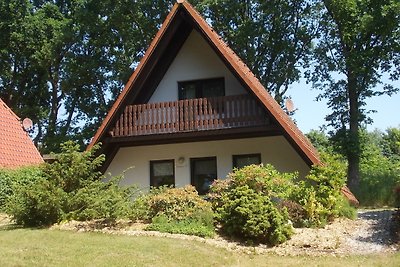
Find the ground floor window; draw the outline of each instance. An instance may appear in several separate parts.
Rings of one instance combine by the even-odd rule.
[[[203,158],[190,158],[191,170],[191,183],[196,189],[200,195],[207,194],[212,183],[217,177],[217,161],[216,157],[207,157]]]
[[[172,159],[170,160],[164,160],[150,161],[150,185],[154,187],[157,187],[165,185],[171,186],[175,186],[175,175],[174,160]]]
[[[261,164],[261,154],[257,153],[259,154],[249,154],[237,155],[233,155],[233,168],[240,168],[253,164]]]

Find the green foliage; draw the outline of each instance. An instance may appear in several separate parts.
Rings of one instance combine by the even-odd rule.
[[[14,194],[15,188],[25,185],[31,185],[37,180],[42,177],[42,172],[39,167],[25,167],[15,170],[0,169],[0,211],[5,211],[5,206],[8,201],[8,198]]]
[[[52,182],[42,178],[41,178],[30,185],[24,185],[18,188],[14,194],[9,199],[7,207],[7,212],[11,214],[16,223],[26,226],[45,226],[50,225],[59,221],[63,214],[63,210],[64,204],[67,199],[67,195],[61,188],[57,188]]]
[[[9,0],[0,2],[0,96],[19,116],[32,118],[37,130],[35,140],[43,145],[41,149],[46,153],[50,151],[59,152],[58,144],[69,139],[73,139],[83,146],[84,141],[90,138],[134,68],[144,53],[173,4],[176,0],[158,1],[151,0],[133,1],[92,0],[52,1]],[[246,62],[266,86],[281,104],[289,84],[299,80],[301,66],[307,66],[310,54],[312,39],[316,34],[317,24],[310,19],[314,14],[310,3],[299,0],[279,0],[271,4],[261,0],[242,1],[191,0],[191,4],[198,8],[228,43]]]
[[[222,230],[229,235],[256,242],[267,243],[273,245],[282,243],[288,239],[292,233],[291,227],[288,223],[288,218],[286,213],[281,213],[271,201],[269,196],[256,191],[247,185],[237,185],[222,196],[223,205],[217,209],[217,219],[221,224]]]
[[[180,233],[203,236],[211,236],[214,234],[213,215],[211,204],[200,197],[193,186],[186,186],[182,188],[153,188],[149,195],[141,197],[134,202],[140,201],[136,205],[143,208],[143,202],[148,209],[147,213],[143,213],[147,219],[151,219],[151,224],[148,228],[148,230],[156,230],[173,233]]]
[[[62,218],[67,220],[72,219],[82,221],[96,219],[101,219],[114,220],[118,218],[123,218],[127,217],[133,207],[132,203],[130,199],[134,192],[135,187],[127,187],[123,188],[118,184],[122,176],[118,177],[114,177],[109,182],[99,181],[94,181],[78,190],[68,201],[68,207],[69,213]]]
[[[102,182],[103,177],[97,169],[104,159],[103,155],[96,157],[95,152],[96,147],[90,151],[78,152],[79,146],[72,142],[66,142],[61,147],[61,153],[55,155],[56,161],[50,164],[46,163],[39,170],[35,179],[28,183],[17,182],[13,183],[13,193],[9,198],[6,205],[7,211],[15,219],[17,223],[27,226],[36,226],[49,225],[64,219],[84,220],[97,219],[101,218],[111,220],[124,216],[129,211],[131,203],[130,199],[133,193],[133,188],[122,188],[118,186],[120,177],[114,178],[107,182]]]
[[[314,1],[290,0],[278,0],[271,2],[263,0],[242,0],[230,1],[207,0],[199,2],[198,7],[212,24],[216,31],[220,33],[228,44],[245,62],[265,87],[274,96],[278,103],[282,104],[289,84],[299,80],[301,73],[300,68],[306,66],[310,58],[312,41],[317,31],[317,24],[313,22],[313,16],[318,12],[313,10]]]
[[[182,220],[186,218],[194,216],[197,212],[206,212],[211,210],[210,204],[199,196],[195,188],[189,185],[182,188],[166,188],[157,194],[154,194],[149,200],[150,217],[155,217],[160,215],[164,215],[170,220]]]
[[[321,153],[321,159],[324,165],[320,166],[313,166],[309,174],[301,181],[293,192],[292,199],[304,207],[307,217],[305,224],[311,226],[322,226],[333,219],[343,214],[341,210],[348,207],[343,205],[343,197],[341,193],[341,188],[345,185],[346,175],[346,166],[341,157],[338,155],[327,153]]]
[[[208,218],[191,218],[180,220],[169,220],[165,215],[161,215],[157,216],[152,219],[152,223],[146,227],[146,230],[153,231],[165,232],[169,233],[178,234],[194,235],[202,237],[213,237],[215,234],[214,227],[212,221],[212,213]]]
[[[101,179],[101,174],[98,170],[105,158],[105,155],[95,156],[95,151],[100,147],[97,146],[90,150],[83,152],[79,152],[79,145],[73,142],[69,141],[60,145],[61,152],[57,154],[53,154],[55,158],[54,162],[50,164],[44,164],[43,171],[46,177],[45,178],[51,181],[68,193],[77,191],[79,189],[84,187],[93,182]]]
[[[291,227],[288,222],[288,216],[285,210],[279,210],[272,201],[278,201],[289,197],[294,187],[293,181],[297,174],[285,173],[280,173],[271,165],[262,166],[256,165],[251,165],[240,169],[236,169],[229,176],[228,180],[215,181],[211,188],[209,196],[214,209],[216,213],[216,219],[220,222],[222,231],[230,235],[252,241],[272,244],[272,245],[284,242],[291,234]]]
[[[352,190],[362,206],[371,206],[375,207],[390,206],[394,206],[394,198],[393,190],[400,181],[400,157],[397,152],[399,147],[398,143],[400,139],[399,135],[400,129],[396,128],[389,128],[384,132],[377,130],[370,132],[363,130],[360,135],[361,145],[360,178],[360,183],[358,187]],[[313,131],[308,134],[309,139],[318,149],[321,152],[333,154],[336,152],[344,153],[343,149],[332,141],[335,137],[326,136],[323,132]],[[345,162],[345,159],[339,159],[340,161]]]
[[[300,227],[307,226],[305,223],[307,219],[307,215],[305,209],[299,204],[291,200],[281,200],[283,201],[279,202],[277,206],[279,210],[284,210],[287,212],[290,219],[294,227]]]
[[[396,140],[391,133],[395,133],[396,132],[395,128],[387,130],[387,133],[378,132],[368,133],[364,133],[363,140],[363,150],[361,160],[361,180],[359,188],[354,192],[359,200],[361,205],[368,206],[373,206],[377,207],[382,206],[393,206],[395,203],[395,197],[393,193],[393,190],[400,181],[400,161],[396,153],[388,152],[391,151],[389,147],[395,148]]]
[[[361,133],[361,125],[372,123],[368,116],[370,112],[365,107],[369,98],[386,94],[391,95],[400,89],[395,87],[395,81],[399,79],[400,61],[399,43],[400,37],[400,2],[396,0],[375,1],[369,0],[324,0],[320,20],[320,34],[314,50],[314,58],[316,62],[312,71],[311,79],[314,87],[323,90],[317,99],[326,98],[328,106],[332,109],[332,113],[326,117],[329,125],[333,127],[336,138],[335,142],[341,147],[348,160],[348,184],[351,190],[357,189],[360,181]],[[381,86],[383,73],[387,74],[392,83],[387,83]]]
[[[230,174],[228,178],[231,179],[232,186],[234,187],[247,185],[256,192],[262,193],[271,197],[284,199],[289,197],[290,194],[293,187],[293,181],[297,178],[298,174],[296,173],[282,173],[277,171],[272,165],[268,164],[264,166],[254,165],[247,166],[243,168],[235,170]]]

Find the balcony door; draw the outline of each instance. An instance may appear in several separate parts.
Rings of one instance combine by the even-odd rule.
[[[208,193],[210,186],[215,179],[217,179],[217,162],[216,157],[206,157],[204,158],[191,158],[190,162],[191,166],[191,183],[196,189],[200,195],[204,195],[204,194]]]

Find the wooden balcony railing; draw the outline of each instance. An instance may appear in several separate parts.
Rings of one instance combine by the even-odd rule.
[[[234,96],[229,96],[210,98],[193,99],[170,102],[153,103],[137,105],[130,105],[126,107],[110,134],[115,137],[124,136],[132,136],[184,132],[221,129],[268,125],[269,121],[268,117],[263,109],[250,95],[236,95]]]

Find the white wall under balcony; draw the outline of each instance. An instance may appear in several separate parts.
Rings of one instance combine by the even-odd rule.
[[[145,146],[129,147],[120,148],[106,172],[114,175],[118,175],[127,170],[122,184],[135,184],[144,189],[148,189],[150,184],[150,160],[156,160],[175,159],[175,185],[179,187],[190,184],[190,158],[207,157],[217,157],[217,178],[224,178],[232,169],[232,155],[261,153],[261,161],[265,164],[269,163],[273,165],[280,171],[298,171],[303,178],[308,172],[309,168],[307,165],[283,136],[275,136],[273,137],[265,137],[212,141]],[[177,159],[184,156],[185,160],[180,166]]]
[[[224,77],[225,83],[225,95],[232,95],[245,94],[246,90],[242,86],[209,45],[197,31],[193,30],[174,60],[149,101],[149,103],[152,103],[168,101],[174,101],[178,100],[178,82],[202,79]]]

